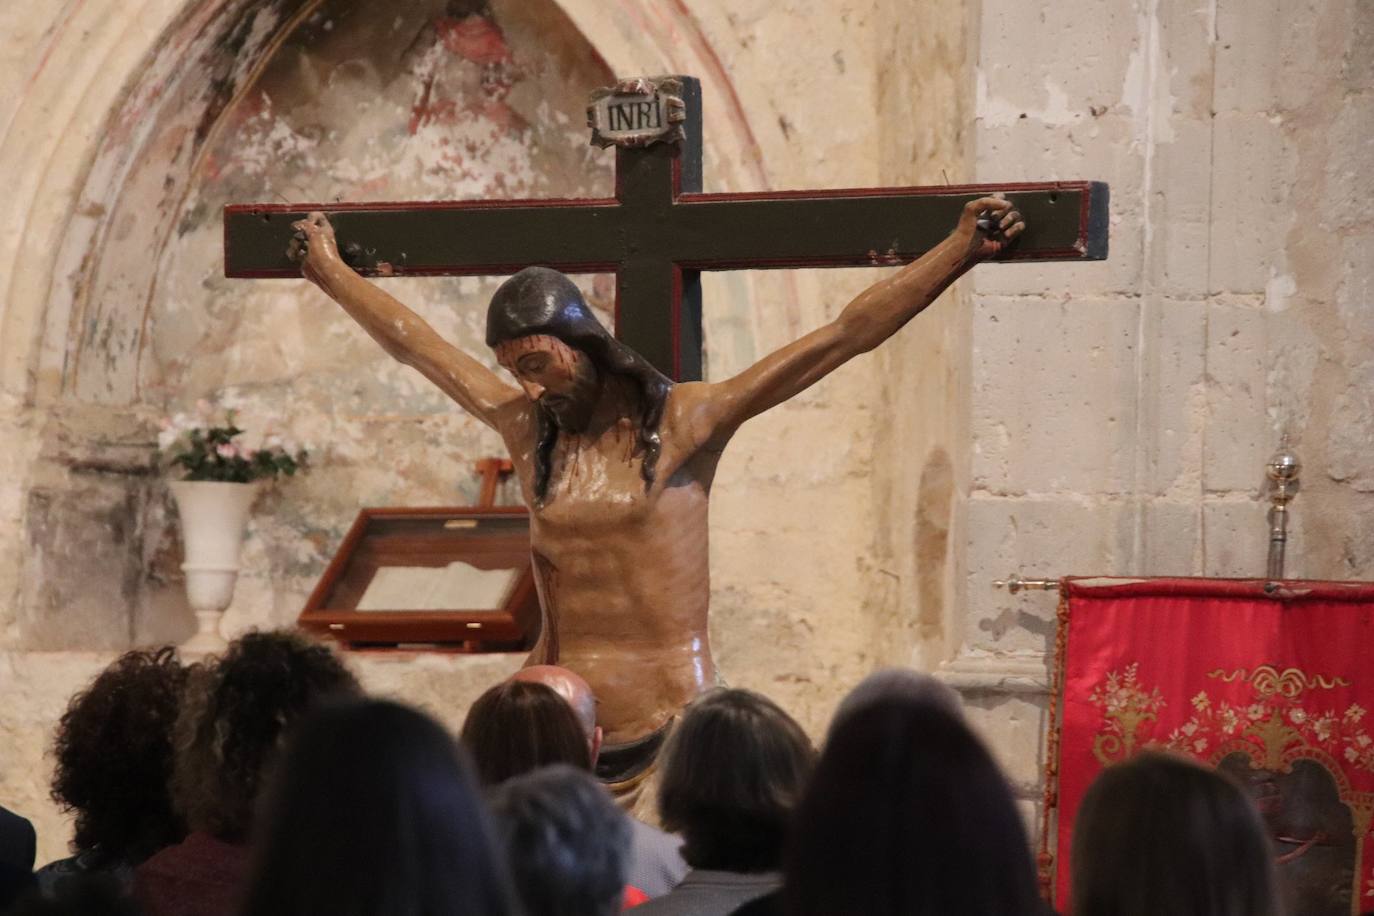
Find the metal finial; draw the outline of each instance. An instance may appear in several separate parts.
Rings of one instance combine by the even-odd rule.
[[[1267,564],[1267,576],[1271,579],[1282,579],[1284,574],[1288,521],[1288,504],[1296,495],[1299,489],[1302,464],[1284,436],[1278,449],[1266,464],[1266,474],[1270,482],[1270,496],[1271,507],[1268,513],[1269,529],[1269,546]]]

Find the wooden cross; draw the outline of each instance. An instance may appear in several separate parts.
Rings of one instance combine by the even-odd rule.
[[[287,257],[292,222],[317,209],[329,215],[345,259],[366,276],[501,275],[537,264],[568,272],[614,272],[617,276],[615,324],[616,335],[676,381],[702,377],[701,270],[896,265],[914,260],[950,233],[965,202],[998,191],[1009,193],[1028,228],[1001,260],[1101,260],[1107,256],[1108,186],[1091,181],[749,193],[702,193],[700,84],[692,77],[628,81],[598,94],[605,119],[593,139],[618,132],[630,138],[617,144],[615,198],[347,204],[255,204],[227,206],[224,213],[225,274],[229,277],[298,277],[301,269]],[[645,144],[645,124],[667,132],[670,110],[680,135],[676,141]]]

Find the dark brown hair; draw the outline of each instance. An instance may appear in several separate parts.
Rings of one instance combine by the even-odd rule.
[[[722,688],[708,692],[690,704],[665,749],[658,798],[660,817],[666,829],[684,834],[683,857],[694,868],[744,872],[762,871],[777,868],[793,808],[800,797],[815,760],[815,751],[802,729],[784,710],[762,695],[747,690]]]
[[[190,829],[206,831],[224,840],[237,843],[247,837],[258,793],[285,733],[303,714],[327,698],[357,694],[360,690],[354,676],[328,648],[297,633],[284,631],[252,632],[235,640],[221,657],[194,667],[176,729],[177,752],[172,787],[174,798]]]
[[[587,354],[599,371],[628,378],[639,392],[640,410],[636,432],[636,448],[642,454],[641,475],[647,488],[652,485],[661,448],[660,421],[674,383],[653,366],[645,358],[612,336],[591,312],[577,286],[561,272],[545,267],[527,267],[503,282],[492,297],[487,313],[486,342],[489,348],[527,335],[548,334]],[[550,412],[536,403],[536,446],[533,454],[535,499],[538,504],[545,500],[559,428]]]
[[[54,736],[56,765],[51,792],[53,800],[76,818],[72,850],[85,854],[99,866],[137,865],[159,849],[180,841],[186,832],[183,821],[174,811],[168,787],[173,767],[173,730],[187,673],[172,647],[126,652],[97,676],[87,688],[72,698]]]
[[[470,764],[450,734],[428,715],[389,701],[356,699],[323,706],[308,716],[293,730],[266,792],[255,830],[252,874],[241,912],[245,916],[344,914],[351,916],[502,916],[516,911],[502,850],[498,846]]]
[[[895,697],[867,703],[840,719],[833,728],[797,816],[784,867],[784,900],[788,916],[830,916],[860,912],[868,916],[1023,916],[1042,912],[1028,840],[1008,785],[986,749],[965,724],[940,701]]]
[[[1149,751],[1101,773],[1085,795],[1074,821],[1071,858],[1073,911],[1078,916],[1142,916],[1167,913],[1173,916],[1275,916],[1280,910],[1272,853],[1260,816],[1244,791],[1225,776],[1188,760]]]
[[[507,680],[487,690],[472,705],[462,727],[461,740],[472,756],[481,782],[490,787],[509,778],[546,765],[564,763],[586,770],[591,768],[590,749],[579,719],[566,700],[550,687],[539,683]]]

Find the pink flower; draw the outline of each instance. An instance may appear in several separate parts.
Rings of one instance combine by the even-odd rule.
[[[216,451],[217,455],[222,458],[228,460],[239,456],[239,450],[233,443],[226,443],[217,446]]]

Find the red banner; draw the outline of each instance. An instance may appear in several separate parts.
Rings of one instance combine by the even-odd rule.
[[[1186,753],[1237,778],[1256,799],[1273,843],[1290,913],[1341,916],[1374,908],[1374,682],[1374,585],[1291,581],[1179,579],[1067,579],[1063,584],[1055,683],[1059,712],[1049,739],[1047,808],[1057,822],[1046,831],[1044,864],[1054,877],[1056,904],[1068,904],[1070,839],[1077,807],[1092,780],[1105,767],[1147,747]]]

